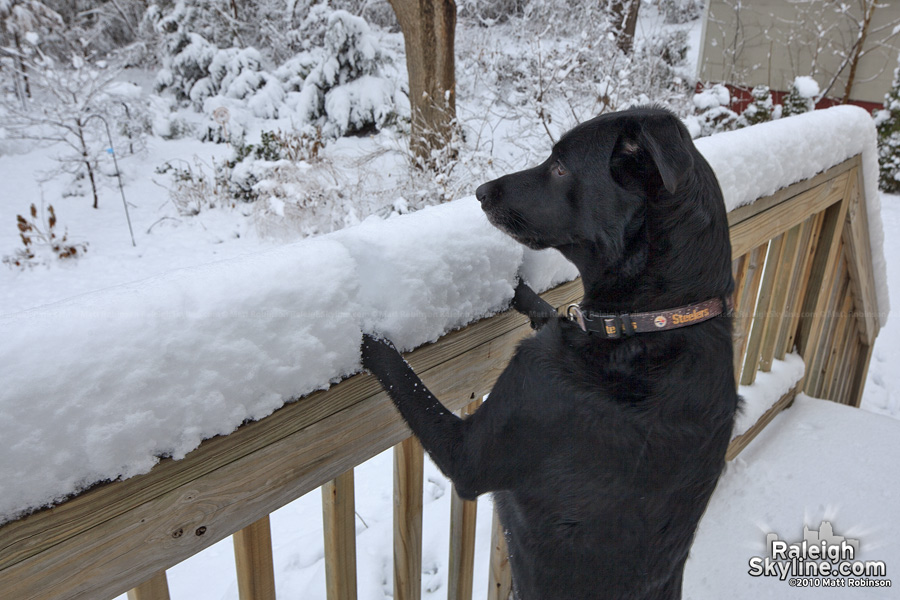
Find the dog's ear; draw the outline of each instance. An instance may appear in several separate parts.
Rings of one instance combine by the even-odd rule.
[[[690,151],[690,138],[685,129],[673,114],[631,122],[624,130],[617,145],[617,152],[637,158],[640,153],[645,153],[652,162],[662,181],[663,185],[669,193],[674,193],[685,176],[693,166],[693,158]]]

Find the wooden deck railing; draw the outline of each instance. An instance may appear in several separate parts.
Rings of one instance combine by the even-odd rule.
[[[269,417],[243,426],[230,435],[207,440],[181,461],[163,460],[148,474],[96,487],[57,506],[0,527],[0,594],[8,599],[83,598],[102,600],[128,591],[131,600],[168,599],[165,569],[233,534],[240,599],[274,599],[274,578],[268,514],[317,487],[322,488],[327,590],[329,600],[356,598],[353,467],[382,451],[394,447],[394,598],[404,600],[421,597],[423,453],[372,376],[358,375],[281,408]],[[728,457],[736,455],[799,391],[853,405],[859,404],[878,324],[859,157],[730,213],[736,290],[735,367],[739,383],[747,384],[794,348],[807,363],[805,378],[744,434],[734,440]],[[523,316],[509,312],[471,324],[407,355],[424,382],[453,410],[472,411],[506,365],[518,340],[531,332]],[[476,504],[452,497],[449,599],[472,599]],[[489,587],[475,596],[506,600],[511,585],[504,540],[494,516]],[[556,306],[579,300],[582,286],[576,281],[546,292],[543,297]]]

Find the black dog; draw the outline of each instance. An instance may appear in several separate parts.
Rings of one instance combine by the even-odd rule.
[[[523,341],[480,410],[463,421],[442,407],[389,343],[365,336],[362,349],[364,366],[377,376],[416,436],[465,499],[492,491],[507,537],[515,592],[522,600],[680,599],[683,569],[697,524],[720,476],[738,402],[732,364],[731,321],[724,304],[733,287],[730,240],[722,194],[712,170],[694,147],[685,128],[673,114],[658,108],[638,108],[594,118],[565,134],[542,165],[481,185],[476,194],[491,223],[531,248],[555,247],[578,267],[586,294],[574,321],[557,318],[534,292],[520,284],[513,305],[542,327],[536,335]]]

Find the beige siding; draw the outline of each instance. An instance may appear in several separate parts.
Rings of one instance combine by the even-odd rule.
[[[857,38],[859,30],[855,23],[862,21],[863,0],[843,0],[849,9],[845,15],[835,11],[836,2],[819,0],[708,0],[698,66],[700,81],[726,82],[748,87],[763,84],[779,90],[788,90],[795,75],[812,75],[823,91],[838,76],[828,95],[839,98],[844,94],[849,68],[841,70],[841,66]],[[900,34],[892,33],[900,23],[900,0],[880,0],[873,16],[850,98],[881,103],[890,86],[900,47]]]

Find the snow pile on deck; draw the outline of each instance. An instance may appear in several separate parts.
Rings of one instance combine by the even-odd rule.
[[[897,495],[900,490],[893,475],[900,460],[900,425],[896,420],[825,400],[819,400],[800,394],[789,409],[783,412],[728,465],[701,520],[684,573],[684,600],[754,599],[803,600],[812,598],[889,599],[898,597],[893,588],[852,589],[846,580],[844,591],[826,592],[792,585],[787,577],[749,575],[752,557],[770,557],[766,536],[772,533],[791,544],[803,540],[805,526],[817,531],[824,520],[832,525],[834,534],[858,540],[859,546],[852,561],[884,561],[888,579],[897,584],[893,565],[900,563],[900,546],[897,542]],[[828,581],[847,579],[842,577],[820,577],[821,588]],[[855,580],[885,578],[850,577]]]
[[[574,269],[555,252],[529,252],[489,224],[473,197],[392,219],[366,221],[362,225],[274,250],[168,274],[0,318],[0,436],[6,448],[0,456],[0,522],[105,480],[147,472],[160,456],[182,457],[203,439],[230,432],[246,420],[264,417],[288,400],[313,391],[358,370],[360,330],[383,332],[406,350],[433,340],[449,330],[507,308],[518,273],[540,290],[575,276]],[[884,270],[874,156],[874,125],[860,109],[837,108],[701,140],[698,145],[716,169],[731,208],[807,177],[863,151],[875,267]],[[879,305],[887,311],[887,291],[879,288]]]

